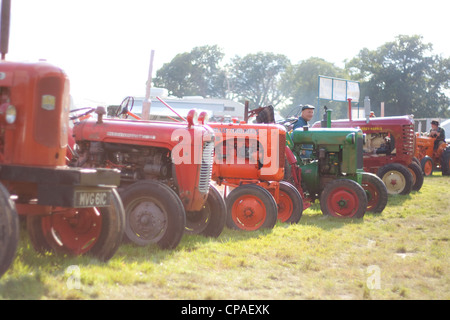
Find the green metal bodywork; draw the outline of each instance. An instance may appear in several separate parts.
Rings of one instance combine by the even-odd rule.
[[[338,179],[350,179],[362,184],[363,162],[363,149],[364,137],[363,133],[360,129],[348,128],[307,128],[307,130],[299,128],[287,135],[286,144],[293,152],[302,171],[302,182],[306,190],[313,198],[315,194],[319,194],[326,183],[331,180]],[[310,158],[305,158],[301,156],[305,150],[312,151]]]

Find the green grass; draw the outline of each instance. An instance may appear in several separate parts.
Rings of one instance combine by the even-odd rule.
[[[406,196],[390,196],[387,207],[382,214],[366,214],[362,220],[341,220],[322,216],[317,203],[305,211],[299,224],[293,225],[278,223],[272,231],[243,232],[226,229],[218,239],[209,239],[199,236],[184,236],[180,245],[173,251],[160,250],[156,246],[138,247],[131,245],[122,245],[116,255],[106,264],[86,256],[75,258],[56,255],[39,255],[34,251],[23,231],[16,259],[11,268],[0,280],[0,299],[7,299],[374,299],[450,299],[449,258],[450,177],[442,177],[440,172],[431,177],[427,177],[421,190]],[[75,266],[75,273],[67,273],[69,266]]]

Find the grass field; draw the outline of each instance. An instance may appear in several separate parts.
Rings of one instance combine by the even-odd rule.
[[[442,177],[440,172],[431,177],[427,177],[421,190],[406,196],[390,196],[387,207],[382,214],[366,214],[362,220],[346,221],[322,216],[317,203],[305,211],[299,224],[293,225],[278,223],[273,230],[253,232],[243,232],[226,229],[218,239],[207,239],[200,236],[184,236],[182,242],[175,250],[166,251],[153,247],[139,247],[124,244],[109,262],[102,263],[89,257],[76,258],[53,255],[39,255],[34,251],[23,231],[16,259],[9,271],[0,280],[0,299],[191,299],[195,300],[214,299],[267,299],[271,300],[286,299],[450,299],[449,257],[450,177]]]

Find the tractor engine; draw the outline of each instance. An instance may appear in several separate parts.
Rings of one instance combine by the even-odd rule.
[[[331,175],[336,176],[341,174],[340,165],[340,164],[342,160],[341,152],[329,152],[324,148],[320,148],[318,152],[319,172],[322,175]]]
[[[166,181],[173,176],[171,170],[172,166],[172,162],[170,157],[170,153],[167,149],[155,147],[128,145],[124,144],[108,143],[93,141],[89,142],[85,141],[78,145],[77,156],[75,166],[92,167],[101,167],[116,168],[121,171],[121,180],[132,182],[143,179],[154,179]]]

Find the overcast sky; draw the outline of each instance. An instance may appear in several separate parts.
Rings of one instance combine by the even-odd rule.
[[[418,34],[423,36],[423,41],[433,43],[434,53],[450,57],[450,29],[449,18],[450,0],[379,0],[375,1],[355,0],[278,0],[274,1],[260,0],[98,0],[11,0],[11,25],[8,60],[23,61],[36,61],[41,58],[59,66],[66,71],[71,81],[71,91],[77,103],[89,98],[94,104],[118,103],[127,95],[145,95],[145,85],[148,74],[151,50],[155,50],[153,73],[165,63],[170,62],[177,53],[188,52],[197,46],[217,44],[226,55],[224,62],[237,55],[243,56],[250,53],[269,52],[286,55],[293,63],[316,56],[343,67],[343,60],[354,58],[363,47],[373,50],[401,34],[411,35]]]

